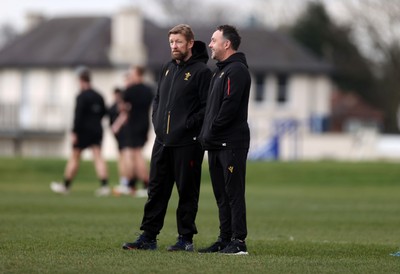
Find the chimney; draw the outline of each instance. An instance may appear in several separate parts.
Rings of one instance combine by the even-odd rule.
[[[143,20],[141,12],[137,7],[129,7],[123,9],[112,17],[111,40],[111,59],[114,64],[119,65],[129,65],[133,64],[144,65],[146,62],[146,53],[144,43],[144,36],[143,34],[144,30]]]
[[[33,29],[43,22],[44,22],[46,18],[45,18],[44,14],[38,11],[30,11],[26,13],[25,18],[25,32],[27,32]]]

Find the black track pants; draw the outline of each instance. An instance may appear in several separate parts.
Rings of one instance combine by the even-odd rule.
[[[236,238],[244,240],[247,235],[246,213],[245,194],[246,163],[248,150],[246,149],[242,149],[240,150],[212,150],[208,151],[209,169],[213,188],[219,211],[220,231],[220,237],[224,239]]]
[[[143,219],[140,229],[149,233],[156,235],[160,232],[163,226],[166,212],[174,184],[176,182],[179,198],[178,208],[176,214],[178,233],[189,239],[192,239],[193,234],[197,234],[197,229],[195,223],[195,219],[197,214],[201,176],[201,170],[204,152],[200,144],[178,147],[165,147],[161,144],[155,142],[153,148],[150,169],[150,177],[148,189],[148,199],[145,205]]]

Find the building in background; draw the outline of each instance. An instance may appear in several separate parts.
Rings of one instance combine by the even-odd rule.
[[[143,17],[138,9],[131,8],[122,10],[113,17],[73,17],[45,19],[42,15],[29,15],[30,28],[0,50],[0,155],[8,155],[66,157],[69,151],[69,139],[75,98],[78,91],[75,72],[75,68],[82,65],[90,67],[93,74],[93,84],[96,89],[102,92],[108,103],[112,102],[112,91],[114,87],[123,85],[124,74],[129,66],[133,64],[145,65],[148,69],[147,80],[155,85],[163,63],[170,59],[170,53],[167,45],[167,35],[169,28],[158,26]],[[330,77],[332,66],[314,57],[288,37],[278,32],[259,28],[239,29],[242,39],[240,50],[246,54],[252,77],[251,98],[249,113],[249,122],[252,132],[252,152],[263,152],[268,155],[270,143],[278,139],[282,146],[279,153],[275,158],[284,159],[307,159],[308,152],[301,148],[309,139],[324,135],[329,121],[332,84]],[[216,26],[193,26],[196,38],[209,43],[211,35]],[[105,132],[104,150],[106,158],[115,158],[117,150],[110,132]],[[209,66],[215,66],[215,61],[209,60]]]

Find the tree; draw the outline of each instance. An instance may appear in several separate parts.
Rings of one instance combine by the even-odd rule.
[[[377,98],[375,90],[375,79],[370,67],[369,61],[363,57],[355,43],[352,39],[350,30],[348,27],[336,25],[331,19],[325,10],[324,5],[318,2],[310,2],[304,12],[289,30],[293,37],[317,56],[330,62],[334,67],[333,79],[340,90],[347,92],[353,92],[358,94],[369,103],[376,106],[377,104]]]
[[[399,131],[396,115],[400,102],[400,1],[396,0],[354,0],[345,4],[349,14],[349,21],[356,34],[355,36],[358,40],[365,54],[369,55],[374,64],[375,72],[378,78],[378,90],[379,98],[378,102],[381,108],[385,110],[385,119],[384,124],[386,133],[398,133]]]

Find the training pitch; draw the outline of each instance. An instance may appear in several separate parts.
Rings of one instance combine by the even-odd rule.
[[[83,162],[70,195],[60,196],[52,193],[49,188],[51,180],[61,180],[65,161],[52,159],[45,160],[9,158],[0,158],[0,273],[226,273],[400,273],[400,258],[388,255],[400,249],[400,164],[380,162],[367,163],[313,162],[292,162],[288,163],[266,162],[248,162],[246,191],[248,228],[248,256],[225,256],[220,254],[172,253],[166,251],[167,246],[174,243],[177,237],[175,215],[177,196],[175,189],[170,202],[163,230],[158,237],[158,251],[126,251],[121,248],[122,242],[134,240],[138,235],[145,199],[128,197],[94,197],[93,192],[99,185],[91,162]],[[195,248],[203,247],[215,241],[218,234],[217,210],[205,162],[202,182],[197,223],[199,232],[194,239]],[[109,162],[111,184],[115,185],[117,178],[115,162]]]

